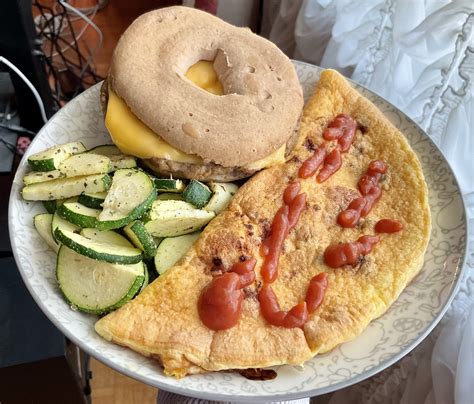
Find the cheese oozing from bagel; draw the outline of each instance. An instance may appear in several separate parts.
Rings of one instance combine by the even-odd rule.
[[[161,158],[182,163],[203,164],[203,159],[198,156],[182,152],[165,141],[140,120],[133,113],[127,105],[113,90],[109,88],[105,124],[116,146],[124,153],[144,159]],[[188,69],[186,77],[197,86],[215,95],[223,95],[223,88],[213,67],[213,61],[199,61]],[[284,145],[266,157],[243,166],[252,170],[258,170],[266,167],[284,162],[285,158],[286,145]]]

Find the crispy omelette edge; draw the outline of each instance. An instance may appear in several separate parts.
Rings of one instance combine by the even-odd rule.
[[[312,138],[315,134],[321,138],[322,131],[328,122],[323,118],[322,122],[314,117],[325,115],[324,108],[320,103],[321,97],[334,109],[333,116],[343,112],[353,114],[358,122],[360,117],[366,117],[370,121],[382,126],[384,130],[397,138],[403,148],[403,154],[416,169],[414,175],[420,188],[414,197],[421,198],[423,217],[419,219],[422,226],[421,232],[423,239],[418,248],[413,250],[411,255],[417,257],[406,270],[407,276],[403,285],[399,285],[397,292],[383,303],[373,312],[359,318],[354,327],[343,327],[338,336],[336,330],[331,329],[330,337],[322,341],[311,341],[307,327],[305,327],[305,335],[314,356],[318,354],[330,351],[342,343],[350,341],[360,335],[365,329],[369,323],[383,315],[397,299],[409,283],[413,280],[423,267],[425,254],[429,241],[431,230],[431,215],[428,200],[428,190],[419,159],[411,148],[406,138],[384,115],[378,108],[351,86],[347,80],[337,71],[329,69],[322,72],[315,94],[310,99],[305,107],[304,115],[301,125],[303,131],[301,139]],[[330,93],[332,97],[326,97],[323,92]],[[294,154],[300,153],[302,149],[297,149]]]

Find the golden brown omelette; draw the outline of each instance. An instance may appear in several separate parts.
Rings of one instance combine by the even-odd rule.
[[[419,161],[403,136],[382,114],[378,109],[351,87],[341,75],[334,71],[327,70],[322,73],[316,91],[305,107],[300,128],[300,143],[289,162],[262,171],[243,185],[228,208],[208,225],[190,251],[180,262],[151,284],[135,299],[97,322],[96,331],[106,339],[161,360],[166,374],[181,377],[188,374],[229,369],[259,368],[283,364],[301,364],[319,353],[325,352],[361,333],[370,322],[384,313],[421,268],[430,233],[430,216],[426,186]],[[278,267],[279,276],[272,286],[283,310],[288,310],[304,298],[309,282],[313,276],[322,272],[327,274],[328,284],[323,301],[302,328],[284,328],[271,325],[262,317],[257,293],[262,284],[260,271],[262,260],[259,251],[262,241],[267,235],[274,216],[282,204],[282,195],[289,182],[296,178],[300,165],[313,153],[314,147],[323,143],[322,133],[335,116],[348,113],[359,125],[352,146],[343,156],[341,169],[321,185],[312,177],[301,181],[302,189],[307,195],[306,204],[296,225],[285,240]],[[204,288],[214,277],[226,271],[243,256],[256,258],[256,281],[244,289],[243,315],[234,327],[219,331],[210,330],[201,322],[198,311],[198,300]],[[370,213],[356,228],[343,228],[336,223],[337,217],[358,194],[357,183],[372,160],[384,160],[389,167],[381,182],[383,194]],[[356,265],[333,269],[324,264],[323,255],[327,246],[340,242],[353,241],[363,234],[374,234],[374,223],[383,218],[395,219],[403,223],[403,230],[397,233],[380,235],[380,241],[369,254]]]

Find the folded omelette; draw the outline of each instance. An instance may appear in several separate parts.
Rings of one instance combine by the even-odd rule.
[[[382,114],[377,108],[350,86],[336,71],[326,70],[322,74],[315,92],[305,107],[299,133],[300,143],[289,162],[261,171],[243,185],[227,209],[208,225],[187,255],[150,285],[134,300],[102,318],[95,325],[96,331],[106,339],[157,359],[163,364],[165,374],[180,377],[198,372],[254,368],[285,364],[302,364],[309,359],[359,335],[371,321],[386,311],[421,268],[430,233],[430,216],[426,186],[419,161],[404,137]],[[301,328],[288,328],[273,326],[262,317],[257,293],[262,286],[260,245],[268,234],[274,215],[282,205],[282,195],[288,184],[296,178],[302,162],[312,155],[315,147],[324,143],[323,132],[330,122],[341,113],[349,115],[357,121],[358,127],[352,146],[343,156],[341,168],[325,182],[319,183],[312,177],[301,180],[301,188],[307,195],[306,204],[296,225],[286,238],[278,264],[278,276],[272,286],[282,309],[288,310],[304,298],[310,281],[316,274],[326,273],[328,285],[322,302]],[[204,288],[217,276],[228,270],[243,257],[256,258],[256,281],[245,288],[242,314],[236,325],[226,330],[214,331],[202,324],[198,311],[198,300]],[[343,228],[337,224],[337,216],[358,194],[357,183],[373,160],[384,160],[389,167],[382,184],[383,195],[370,212],[355,228]],[[324,251],[329,245],[357,240],[363,234],[374,234],[375,223],[386,217],[401,222],[404,230],[391,234],[380,234],[380,242],[356,265],[332,269],[323,262]]]

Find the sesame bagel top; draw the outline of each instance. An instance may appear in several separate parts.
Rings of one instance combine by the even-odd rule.
[[[199,155],[206,162],[213,162],[227,167],[244,165],[265,157],[283,145],[291,136],[299,118],[303,104],[302,91],[294,68],[290,60],[272,43],[247,29],[235,27],[209,14],[195,9],[177,6],[153,11],[140,16],[124,33],[115,49],[108,78],[111,87],[126,103],[135,115],[168,143],[186,153]],[[185,77],[188,68],[200,60],[214,60],[214,68],[224,89],[224,95],[220,96],[212,94],[198,87]]]

